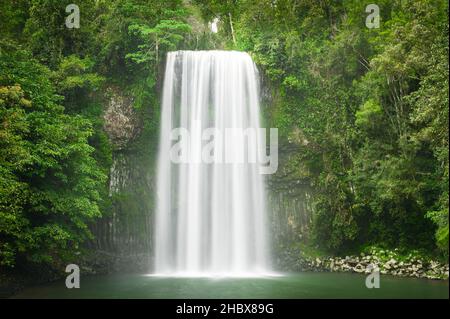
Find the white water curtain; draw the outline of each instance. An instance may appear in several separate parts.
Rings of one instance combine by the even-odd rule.
[[[162,101],[157,188],[157,206],[155,219],[154,240],[155,259],[153,272],[164,275],[256,275],[268,272],[269,266],[266,212],[263,175],[258,173],[258,163],[206,163],[199,160],[186,163],[173,163],[170,158],[171,147],[177,142],[170,139],[173,128],[185,128],[189,134],[188,142],[190,158],[200,159],[207,141],[202,140],[202,132],[209,127],[223,133],[228,128],[259,128],[258,74],[255,64],[247,53],[232,51],[177,51],[168,54],[166,67]],[[258,142],[256,146],[244,141],[228,145],[218,133],[212,141],[215,156],[224,153],[239,158],[245,154],[251,146],[258,148],[262,147]]]

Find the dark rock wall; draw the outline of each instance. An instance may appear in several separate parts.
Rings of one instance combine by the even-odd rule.
[[[92,253],[88,262],[90,268],[103,272],[137,271],[142,272],[149,271],[152,246],[152,224],[155,190],[154,166],[155,148],[154,141],[143,133],[144,122],[133,106],[133,99],[121,93],[118,88],[108,88],[106,92],[104,115],[104,129],[108,136],[113,149],[109,180],[109,207],[101,219],[96,222],[91,228],[94,235],[93,241],[89,243]]]
[[[267,192],[268,201],[267,205],[270,223],[270,231],[272,239],[273,252],[277,255],[280,251],[301,241],[307,241],[309,237],[312,214],[313,189],[310,187],[308,179],[304,176],[300,165],[301,161],[298,157],[299,153],[298,144],[295,140],[284,136],[279,129],[278,158],[278,168],[275,174],[266,176]],[[277,95],[278,97],[277,85],[272,84],[264,75],[260,69],[260,95],[264,126],[268,129],[275,126],[273,118],[273,114],[278,106]]]

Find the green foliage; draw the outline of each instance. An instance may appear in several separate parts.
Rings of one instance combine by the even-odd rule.
[[[160,52],[174,50],[179,42],[183,39],[183,35],[191,30],[189,25],[181,21],[176,21],[185,14],[183,11],[176,11],[174,12],[168,10],[164,12],[164,19],[159,21],[157,25],[153,27],[144,24],[131,24],[129,27],[129,33],[135,35],[143,42],[138,47],[138,52],[126,54],[126,57],[138,64],[154,65],[157,64],[160,59]]]
[[[79,244],[91,236],[86,223],[100,215],[99,206],[99,191],[106,178],[92,156],[94,149],[88,145],[88,138],[93,134],[90,122],[80,116],[70,116],[63,113],[64,108],[58,104],[59,100],[49,79],[50,71],[38,63],[24,51],[12,51],[8,45],[0,47],[0,106],[1,124],[0,131],[2,148],[0,159],[1,178],[0,183],[0,240],[1,254],[0,265],[5,266],[14,266],[16,259],[25,256],[29,261],[58,263],[79,250]]]
[[[20,37],[26,21],[28,14],[29,0],[18,0],[16,1],[0,1],[0,29],[2,33],[2,37],[9,38],[15,38]]]
[[[55,73],[54,78],[54,82],[58,87],[58,92],[66,92],[77,89],[85,88],[89,90],[94,91],[99,88],[103,80],[102,77],[94,73],[88,73],[92,68],[94,63],[91,59],[87,58],[82,59],[74,55],[70,55],[70,56],[63,58],[58,69]]]
[[[36,58],[51,68],[55,68],[60,62],[63,57],[73,54],[84,56],[96,51],[99,44],[96,38],[97,24],[99,21],[96,17],[98,7],[95,0],[81,0],[76,2],[80,10],[80,28],[76,28],[68,29],[65,24],[65,20],[68,15],[65,11],[66,6],[73,3],[73,1],[67,0],[29,0],[28,18],[25,23],[24,34],[26,37],[28,46],[31,50]]]
[[[377,258],[381,264],[385,263],[392,259],[396,260],[397,262],[410,263],[420,260],[426,264],[433,260],[433,255],[428,252],[424,250],[411,249],[407,250],[397,248],[393,249],[388,249],[384,247],[373,245],[368,245],[361,249],[362,253],[373,256]]]
[[[355,115],[356,117],[355,124],[362,129],[366,128],[370,128],[377,129],[377,120],[382,114],[382,109],[380,105],[372,99],[367,101],[366,101],[356,113]]]
[[[64,96],[65,106],[67,110],[72,112],[77,111],[79,112],[84,106],[89,105],[92,93],[100,89],[105,80],[105,78],[92,71],[94,65],[94,61],[88,57],[84,58],[80,58],[74,55],[70,55],[70,56],[62,58],[58,68],[52,73],[52,80],[60,94]]]

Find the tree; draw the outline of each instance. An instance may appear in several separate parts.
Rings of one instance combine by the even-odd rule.
[[[50,71],[32,58],[26,51],[16,50],[9,44],[2,43],[0,50],[0,109],[1,121],[0,132],[1,138],[0,167],[1,173],[0,188],[0,265],[13,267],[17,259],[24,259],[34,262],[46,262],[55,264],[79,252],[81,243],[91,236],[86,223],[100,215],[99,206],[100,201],[99,192],[106,178],[92,156],[94,150],[88,143],[88,139],[92,134],[92,127],[89,121],[82,117],[64,114],[64,109],[59,103],[60,99],[49,81]]]

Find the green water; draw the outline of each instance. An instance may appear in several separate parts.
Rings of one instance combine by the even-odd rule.
[[[81,277],[80,289],[67,289],[63,280],[46,285],[28,288],[14,297],[19,298],[253,298],[413,298],[449,298],[449,288],[448,281],[442,281],[384,276],[380,276],[380,289],[368,289],[365,285],[365,276],[356,274],[334,273],[295,273],[276,277],[254,278],[229,278],[225,279],[203,278],[166,278],[141,275],[118,275]]]

